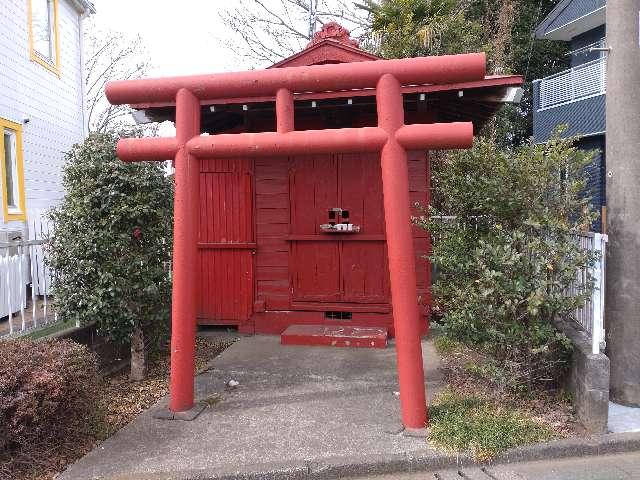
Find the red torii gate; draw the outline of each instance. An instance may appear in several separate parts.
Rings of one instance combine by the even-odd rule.
[[[161,161],[173,159],[175,163],[175,182],[170,407],[172,412],[184,412],[194,408],[194,357],[196,326],[196,291],[192,280],[197,268],[197,251],[199,184],[198,159],[336,153],[381,152],[384,209],[403,426],[409,429],[424,428],[427,420],[414,254],[410,217],[410,202],[406,151],[471,147],[473,139],[472,122],[464,122],[405,125],[401,85],[441,84],[481,80],[485,74],[485,54],[472,54],[282,68],[232,73],[110,82],[106,88],[107,99],[113,104],[130,104],[176,102],[176,138],[125,138],[118,142],[117,156],[124,161]],[[378,127],[294,131],[294,93],[375,88]],[[227,134],[200,136],[200,105],[235,97],[274,97],[276,105],[277,132]]]

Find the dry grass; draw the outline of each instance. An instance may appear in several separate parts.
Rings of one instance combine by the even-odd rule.
[[[557,438],[558,434],[545,424],[532,418],[524,412],[510,406],[501,405],[484,396],[465,394],[451,390],[445,390],[436,397],[430,408],[429,442],[433,445],[449,452],[463,452],[468,453],[478,460],[485,461],[492,459],[497,453],[510,448]]]
[[[104,378],[98,401],[97,414],[92,418],[87,419],[87,429],[78,432],[63,445],[50,445],[37,452],[30,452],[21,458],[12,458],[9,463],[0,464],[0,480],[53,480],[58,473],[94,448],[102,441],[129,423],[138,415],[153,405],[168,392],[169,362],[168,350],[159,353],[149,360],[149,368],[147,377],[144,381],[136,382],[130,380],[126,371]],[[229,340],[198,338],[196,348],[196,371],[201,372],[210,360],[217,356],[233,342]]]
[[[442,369],[448,388],[434,403],[435,408],[431,416],[431,427],[436,427],[437,435],[432,438],[433,445],[449,451],[457,451],[469,453],[481,460],[489,459],[500,451],[518,445],[557,438],[576,436],[584,432],[575,417],[575,413],[569,398],[562,391],[538,391],[526,396],[511,393],[501,385],[500,379],[494,379],[491,360],[484,354],[457,343],[438,337],[434,343],[442,357]]]

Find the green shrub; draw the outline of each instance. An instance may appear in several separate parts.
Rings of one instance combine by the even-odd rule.
[[[85,430],[95,408],[99,381],[97,361],[94,355],[85,347],[69,340],[53,341],[37,341],[20,339],[12,341],[0,341],[0,458],[5,462],[13,457],[36,452],[44,445],[56,446],[75,438],[79,431]]]
[[[157,162],[127,163],[120,161],[115,154],[116,137],[109,134],[91,134],[82,144],[76,145],[66,156],[63,180],[66,194],[61,204],[51,211],[50,217],[55,224],[55,232],[50,239],[48,253],[50,265],[56,274],[53,289],[59,314],[66,320],[79,321],[83,324],[96,321],[100,332],[117,341],[132,342],[132,377],[140,380],[144,375],[144,336],[150,337],[166,328],[170,306],[171,290],[168,268],[171,259],[173,190],[171,177],[166,175],[162,165]]]
[[[434,184],[442,200],[439,208],[431,211],[431,220],[418,219],[419,225],[431,231],[433,239],[432,260],[441,272],[433,289],[436,308],[441,314],[442,331],[445,336],[480,348],[495,358],[507,385],[512,390],[527,391],[540,386],[555,386],[565,371],[572,345],[567,337],[555,329],[552,322],[557,317],[570,317],[592,292],[590,284],[572,296],[566,292],[580,269],[592,263],[596,256],[580,249],[573,234],[588,227],[594,219],[586,189],[585,170],[592,155],[575,149],[570,141],[555,137],[545,145],[528,145],[514,151],[499,150],[490,140],[478,139],[472,149],[449,154],[434,172]],[[437,218],[438,214],[454,217],[446,222]]]
[[[429,441],[434,445],[448,451],[469,453],[477,459],[483,461],[489,460],[501,451],[518,446],[552,439],[555,435],[553,431],[520,412],[495,405],[487,400],[477,396],[463,395],[447,390],[438,395],[429,409]]]

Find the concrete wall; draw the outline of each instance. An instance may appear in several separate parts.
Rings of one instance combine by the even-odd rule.
[[[610,371],[609,358],[603,353],[595,355],[591,353],[591,342],[584,333],[575,328],[571,322],[557,322],[557,326],[573,341],[574,349],[567,384],[568,390],[573,394],[577,417],[589,433],[607,433]]]

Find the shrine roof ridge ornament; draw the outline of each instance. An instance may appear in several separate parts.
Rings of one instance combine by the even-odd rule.
[[[342,44],[350,46],[355,48],[359,48],[359,41],[350,37],[350,31],[345,28],[336,22],[332,21],[323,25],[320,31],[314,33],[313,37],[306,47],[307,48],[311,47],[323,41],[328,40],[335,41]]]

